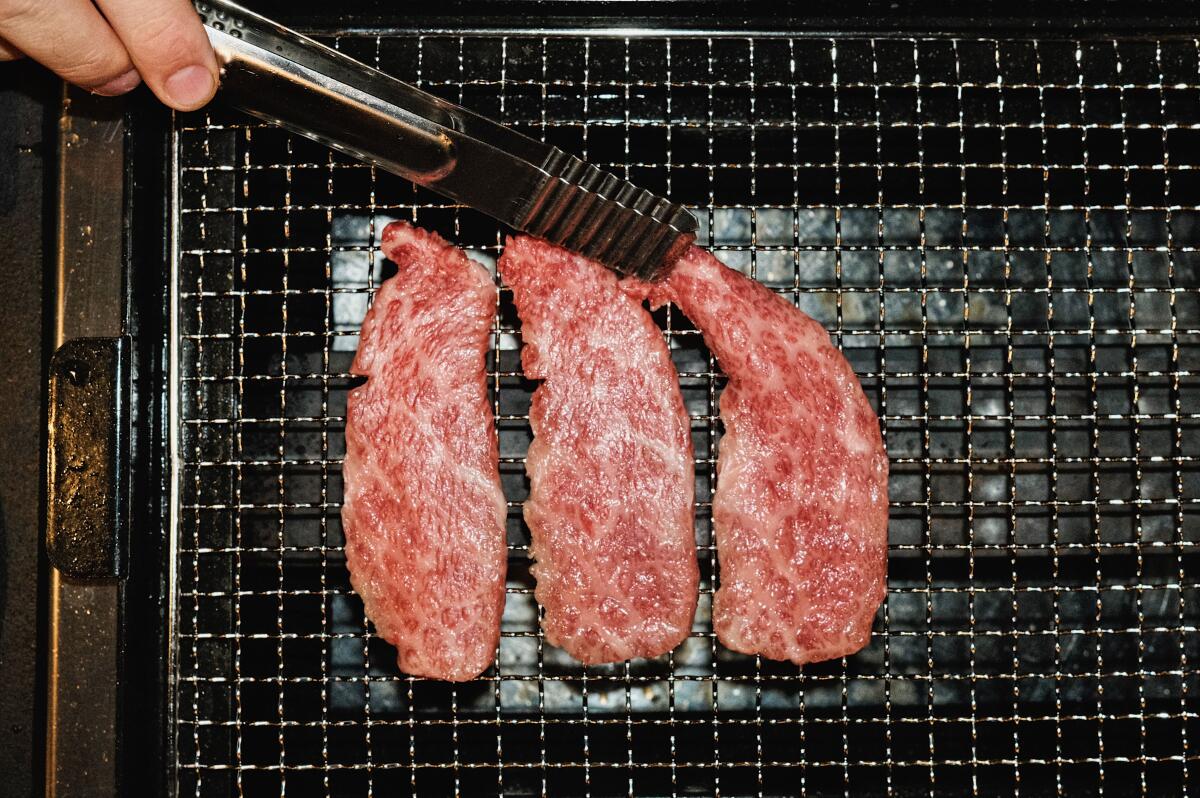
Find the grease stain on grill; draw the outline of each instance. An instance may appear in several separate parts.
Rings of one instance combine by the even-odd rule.
[[[710,525],[723,379],[694,328],[670,308],[654,313],[669,341],[693,421],[702,594],[692,636],[669,657],[585,670],[541,639],[521,513],[531,383],[521,375],[519,326],[507,291],[501,292],[489,364],[509,514],[510,576],[497,667],[476,683],[450,687],[399,674],[392,648],[375,636],[345,574],[340,513],[345,400],[358,330],[374,290],[389,273],[377,240],[387,222],[400,217],[437,231],[492,269],[505,233],[479,215],[285,133],[217,110],[178,118],[180,252],[177,317],[181,407],[174,676],[175,777],[180,795],[276,794],[585,795],[1179,794],[1195,788],[1200,603],[1195,546],[1200,542],[1200,183],[1196,170],[1200,51],[1192,39],[1102,41],[804,38],[625,39],[619,36],[353,36],[329,42],[440,95],[465,102],[694,206],[702,242],[821,321],[846,353],[880,415],[891,460],[889,592],[870,646],[847,660],[797,667],[728,653],[712,640],[709,612],[717,571]]]

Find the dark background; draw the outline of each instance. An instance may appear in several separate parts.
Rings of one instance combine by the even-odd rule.
[[[46,307],[53,214],[47,211],[53,190],[51,112],[59,86],[48,74],[30,63],[0,63],[0,249],[3,273],[0,285],[0,315],[7,331],[0,338],[0,491],[0,766],[6,795],[30,796],[41,782],[40,717],[44,701],[39,676],[38,642],[44,615],[44,566],[39,543],[41,520],[41,466],[43,459],[44,368],[48,354]]]

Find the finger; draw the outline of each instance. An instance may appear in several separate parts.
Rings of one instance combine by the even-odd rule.
[[[98,5],[124,44],[140,74],[152,91],[167,104],[178,110],[193,110],[207,103],[216,91],[218,73],[216,60],[200,19],[189,0],[97,0]]]
[[[89,0],[0,0],[0,30],[9,48],[21,52],[46,66],[68,81],[100,93],[115,94],[132,89],[138,82],[137,74],[122,43],[102,16]]]
[[[9,43],[2,37],[0,37],[0,61],[9,61],[21,58],[23,54]]]

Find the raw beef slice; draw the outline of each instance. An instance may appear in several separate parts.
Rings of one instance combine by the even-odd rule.
[[[600,265],[531,237],[511,237],[498,264],[502,278],[512,290],[522,325],[524,374],[542,382],[533,395],[529,418],[535,436],[526,459],[531,492],[523,507],[530,532],[536,598],[543,608],[545,638],[587,665],[662,655],[686,639],[695,613],[698,579],[693,520],[694,468],[689,421],[663,335],[640,303],[620,290],[616,276]]]
[[[719,641],[732,650],[800,664],[852,654],[868,642],[873,617],[885,594],[888,508],[887,486],[888,462],[876,417],[852,369],[821,326],[765,286],[729,268],[707,252],[694,246],[657,287],[627,280],[622,285],[638,297],[649,292],[654,302],[674,301],[700,331],[729,380],[719,400],[725,432],[719,443],[717,484],[712,507],[721,583],[714,597],[713,622]]]
[[[398,267],[398,273],[381,286],[364,321],[352,371],[369,379],[348,394],[343,519],[350,578],[379,634],[397,647],[400,669],[413,675],[456,681],[475,678],[493,662],[503,604],[507,553],[504,528],[506,505],[499,480],[497,443],[486,386],[485,355],[496,302],[496,288],[486,270],[435,235],[397,221],[384,230],[382,250]]]

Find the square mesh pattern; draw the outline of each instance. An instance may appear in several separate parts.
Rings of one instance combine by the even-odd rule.
[[[694,329],[676,313],[660,312],[694,424],[702,595],[692,637],[669,657],[584,669],[541,638],[521,516],[531,383],[520,374],[518,318],[502,290],[489,361],[509,514],[510,576],[497,666],[476,682],[454,687],[399,674],[392,647],[375,636],[347,579],[340,518],[345,407],[358,326],[374,289],[391,271],[377,248],[383,225],[399,217],[436,231],[493,265],[504,233],[485,217],[276,129],[218,110],[177,120],[179,252],[173,289],[177,416],[172,694],[174,782],[179,795],[951,795],[1177,795],[1197,789],[1200,568],[1200,46],[1194,39],[1071,41],[1029,40],[513,35],[353,35],[330,41],[348,53],[691,205],[702,222],[700,241],[825,324],[854,366],[880,416],[891,461],[889,591],[869,647],[848,659],[799,667],[728,653],[714,641],[708,614],[717,571],[710,519],[722,376]]]

